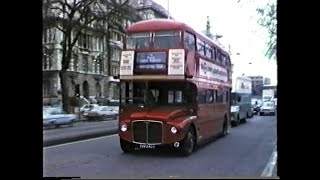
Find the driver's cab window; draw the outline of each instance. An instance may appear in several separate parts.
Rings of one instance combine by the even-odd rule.
[[[155,89],[147,89],[149,90],[144,90],[144,98],[147,102],[152,104],[158,102],[159,92],[159,90]]]
[[[182,103],[183,96],[182,95],[182,91],[180,90],[169,90],[168,93],[168,102],[169,104],[176,103]]]

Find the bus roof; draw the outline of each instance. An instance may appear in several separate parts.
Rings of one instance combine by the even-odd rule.
[[[190,32],[196,35],[197,38],[199,38],[205,42],[209,44],[219,48],[223,53],[228,54],[228,52],[222,47],[218,43],[199,32],[196,31],[185,23],[170,19],[153,19],[151,20],[146,20],[137,22],[133,24],[127,29],[127,33],[135,33],[147,31],[151,31],[168,30],[181,30]]]

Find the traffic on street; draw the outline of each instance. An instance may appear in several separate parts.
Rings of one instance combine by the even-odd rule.
[[[165,178],[208,178],[259,177],[278,178],[277,123],[277,110],[276,9],[276,1],[220,1],[204,0],[200,3],[193,1],[131,0],[113,1],[78,0],[68,1],[43,1],[43,37],[42,48],[43,92],[42,96],[43,150],[43,177],[116,178],[136,178],[140,179]],[[170,13],[169,7],[175,10]]]

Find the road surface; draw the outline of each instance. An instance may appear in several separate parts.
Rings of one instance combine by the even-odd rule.
[[[44,142],[56,139],[62,139],[68,137],[91,133],[106,131],[112,129],[116,129],[118,125],[118,120],[110,120],[108,121],[86,122],[86,121],[83,122],[79,122],[75,123],[73,127],[64,126],[58,127],[60,128],[47,129],[43,130],[43,140]]]
[[[230,134],[226,137],[217,139],[201,147],[189,157],[180,157],[173,153],[165,152],[140,152],[132,154],[124,154],[120,148],[118,135],[114,135],[65,144],[44,148],[44,158],[43,175],[46,177],[68,176],[88,178],[173,178],[197,178],[230,177],[260,177],[263,172],[270,167],[270,158],[275,148],[276,140],[276,120],[275,116],[255,116],[246,123],[230,129]]]

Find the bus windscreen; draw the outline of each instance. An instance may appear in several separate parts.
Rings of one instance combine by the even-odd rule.
[[[178,31],[168,31],[164,32],[155,32],[154,37],[154,48],[157,49],[164,49],[179,48],[180,44],[180,32]]]
[[[140,33],[132,34],[127,37],[126,46],[127,49],[146,49],[150,48],[150,34],[149,32],[147,33]]]

